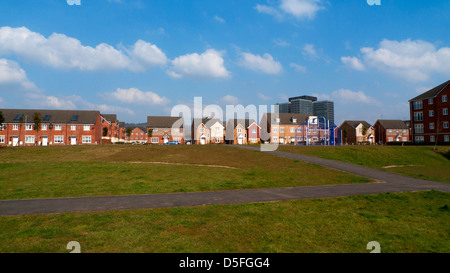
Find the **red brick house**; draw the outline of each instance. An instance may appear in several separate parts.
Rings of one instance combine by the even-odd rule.
[[[108,143],[115,143],[120,141],[120,133],[119,120],[118,120],[116,115],[114,114],[101,114],[102,120],[102,140],[103,144]],[[106,128],[106,135],[103,133],[105,133],[104,128]]]
[[[157,116],[147,116],[147,126],[146,130],[148,136],[148,131],[151,130],[151,139],[149,139],[149,143],[154,144],[162,144],[170,142],[175,142],[180,144],[184,143],[185,136],[184,127],[184,117]]]
[[[226,143],[229,144],[236,144],[243,145],[248,144],[248,127],[253,124],[257,124],[256,123],[253,119],[231,119],[227,121],[226,126]]]
[[[375,140],[377,143],[400,142],[410,142],[410,132],[409,128],[405,122],[401,120],[377,120],[374,126],[375,132]]]
[[[363,121],[345,120],[339,128],[343,131],[344,143],[362,143],[367,142],[365,143],[375,144],[375,131],[374,127],[367,122]]]
[[[438,86],[410,100],[409,99],[410,109],[412,140],[416,143],[450,143],[450,117],[449,113],[450,105],[449,101],[450,93],[450,80]]]
[[[102,119],[99,111],[58,110],[9,109],[0,109],[5,119],[0,130],[0,146],[34,146],[63,145],[102,144]],[[41,127],[39,131],[34,130],[34,118],[36,112],[41,116]]]
[[[144,144],[148,143],[148,135],[146,132],[146,127],[144,126],[128,126],[126,130],[129,128],[133,129],[132,130],[130,135],[125,135],[125,142],[130,143],[135,143]]]
[[[248,143],[251,144],[256,144],[260,142],[261,132],[261,127],[254,121],[247,127],[247,131]]]

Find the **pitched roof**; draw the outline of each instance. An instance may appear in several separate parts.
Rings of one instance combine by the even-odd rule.
[[[220,119],[203,118],[201,119],[194,119],[192,124],[194,125],[194,124],[198,126],[202,124],[204,124],[206,128],[209,128],[218,122],[222,125],[225,126]]]
[[[26,109],[0,109],[0,110],[5,118],[5,123],[18,123],[22,121],[17,118],[23,117],[23,122],[25,122],[25,117],[27,123],[33,123],[34,115],[35,113],[39,113],[41,116],[42,123],[65,124],[95,124],[100,113],[99,111],[68,110],[48,110]]]
[[[119,128],[125,128],[126,127],[126,123],[124,122],[119,122],[118,125],[119,123]]]
[[[381,123],[379,124],[386,129],[409,129],[409,127],[401,120],[377,120],[377,123]]]
[[[435,87],[430,90],[425,92],[418,96],[408,101],[424,100],[423,99],[433,98],[435,97],[444,89],[450,84],[450,80],[449,80],[436,87]]]
[[[115,123],[117,120],[117,115],[115,114],[101,114],[101,115],[103,118],[111,123]]]
[[[230,125],[234,127],[232,128],[236,128],[238,124],[239,124],[245,128],[245,129],[250,126],[253,122],[256,122],[252,119],[231,119],[227,121],[226,126],[227,128]]]
[[[364,126],[368,128],[372,126],[367,122],[365,121],[357,121],[347,120],[343,122],[343,124],[346,123],[352,127],[352,128],[356,128],[360,124],[362,123]]]
[[[177,128],[183,128],[184,126],[184,118],[182,117],[159,116],[148,116],[147,119],[147,127],[154,128],[173,128],[174,126]]]

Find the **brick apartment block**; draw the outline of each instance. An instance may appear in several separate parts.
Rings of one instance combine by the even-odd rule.
[[[50,110],[14,109],[0,109],[5,119],[0,129],[0,146],[30,146],[67,145],[98,144],[102,144],[102,118],[99,111]],[[36,113],[40,115],[41,119],[41,127],[39,131],[34,130],[34,118]]]

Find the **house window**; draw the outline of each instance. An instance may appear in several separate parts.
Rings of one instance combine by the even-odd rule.
[[[35,136],[26,136],[25,139],[25,143],[29,144],[32,143],[34,144],[35,142]]]
[[[153,131],[154,132],[158,132],[158,128],[154,128]]]
[[[86,143],[84,144],[88,143],[92,143],[92,141],[91,136],[83,136],[82,139],[82,143]]]
[[[423,124],[415,124],[415,132],[416,134],[420,134],[424,132],[424,128]]]
[[[402,141],[405,142],[407,141],[407,137],[402,137]]]
[[[253,134],[256,134],[257,132],[256,128],[253,128],[252,131]]]
[[[239,127],[237,130],[237,133],[241,133],[242,131],[241,127],[240,129]]]
[[[13,130],[18,130],[18,124],[13,124]]]
[[[444,135],[444,142],[450,142],[450,136],[448,135]]]
[[[216,137],[215,139],[215,143],[220,143],[220,138]]]
[[[431,105],[433,104],[433,99],[431,98],[429,99],[428,100],[428,104]]]
[[[71,125],[71,131],[75,131],[76,129],[76,125]]]
[[[55,136],[54,139],[54,143],[64,143],[64,137],[62,136]]]
[[[443,128],[448,129],[449,127],[449,122],[447,121],[446,120],[443,124]]]
[[[388,142],[393,142],[393,137],[388,137]]]
[[[442,102],[447,102],[447,95],[443,95],[442,98]]]
[[[291,127],[290,130],[291,133],[295,133],[295,128],[293,127]]]
[[[278,139],[277,137],[273,137],[273,141],[275,142],[279,140]]]
[[[90,131],[90,125],[84,125],[84,131]]]
[[[0,143],[5,143],[5,136],[0,136]]]
[[[433,117],[434,115],[434,110],[429,110],[429,117]]]
[[[301,128],[298,128],[297,131],[297,133],[301,133],[302,129],[301,131]]]
[[[205,131],[204,127],[203,129],[202,127],[200,130],[200,133],[204,133]]]
[[[278,128],[276,127],[273,128],[273,133],[277,133],[278,132]]]
[[[448,115],[448,108],[444,108],[443,111],[443,115]]]
[[[42,131],[46,131],[47,129],[47,124],[42,124],[41,129]]]
[[[281,127],[280,129],[280,133],[284,133],[284,127]]]
[[[414,115],[414,121],[423,121],[423,112],[415,112]]]
[[[33,125],[31,124],[26,124],[26,130],[31,131],[29,130],[33,130]]]
[[[175,140],[174,141],[178,143],[182,142],[181,141],[181,138],[177,137],[173,139]]]
[[[413,103],[413,109],[415,110],[419,110],[423,108],[422,101],[416,101],[414,102]]]
[[[430,136],[430,142],[435,142],[435,136]]]
[[[434,123],[429,123],[429,128],[430,130],[434,130]]]
[[[417,136],[416,135],[415,140],[416,143],[420,143],[424,142],[424,136]]]
[[[62,129],[62,125],[58,124],[55,125],[55,130],[57,131],[61,131]]]
[[[151,140],[152,143],[159,143],[159,138],[155,137],[152,137]]]

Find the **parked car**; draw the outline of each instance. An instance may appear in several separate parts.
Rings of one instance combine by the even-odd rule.
[[[173,141],[165,143],[162,145],[177,145],[180,143]]]

